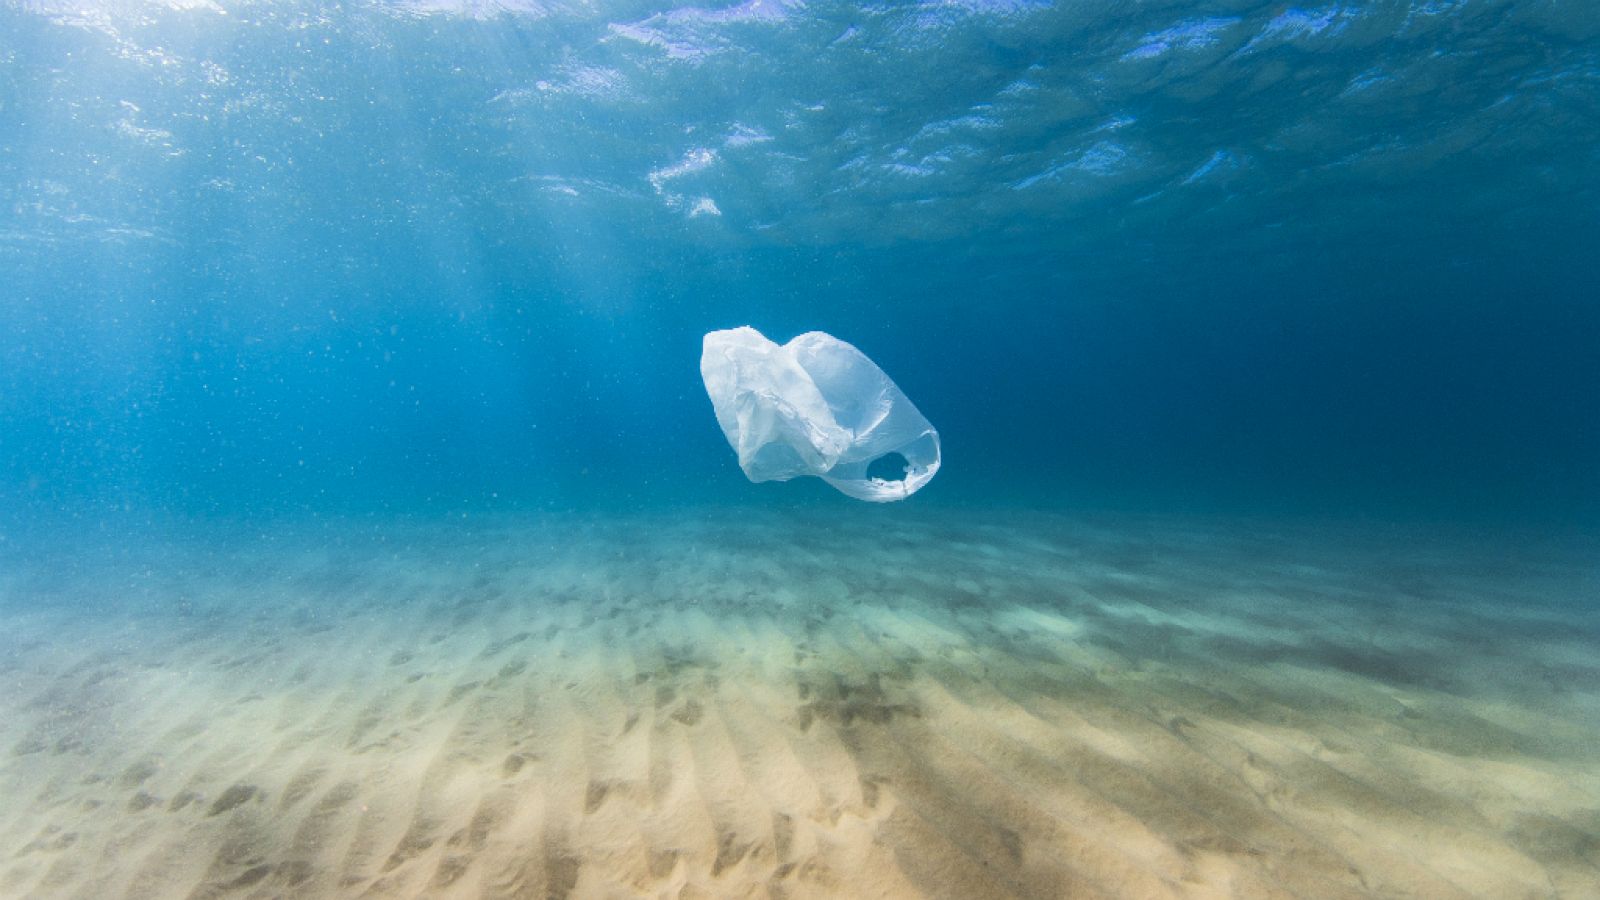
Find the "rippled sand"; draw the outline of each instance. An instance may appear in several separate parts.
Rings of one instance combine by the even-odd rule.
[[[292,897],[1600,897],[1600,652],[1593,546],[1205,521],[1065,519],[903,510],[862,513],[847,527],[810,517],[709,510],[653,519],[532,518],[411,525],[352,522],[81,552],[68,540],[47,551],[7,545],[0,593],[0,897]]]

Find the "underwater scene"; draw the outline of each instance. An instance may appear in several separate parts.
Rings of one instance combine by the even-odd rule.
[[[1552,0],[1053,2],[1046,0],[0,0],[0,900],[369,898],[1600,898],[1600,5]]]

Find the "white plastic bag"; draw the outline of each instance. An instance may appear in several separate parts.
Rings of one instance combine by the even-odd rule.
[[[852,345],[821,332],[808,332],[779,347],[750,326],[708,333],[704,339],[701,370],[718,422],[752,483],[815,475],[845,494],[865,501],[886,502],[904,499],[925,485],[941,467],[939,434],[884,372]]]

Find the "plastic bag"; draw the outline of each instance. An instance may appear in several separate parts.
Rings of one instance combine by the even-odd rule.
[[[704,337],[701,371],[717,420],[751,482],[781,481],[800,476],[818,476],[849,497],[876,502],[900,501],[923,487],[941,467],[940,441],[936,431],[888,376],[854,346],[821,332],[808,332],[779,347],[750,326],[710,332]]]

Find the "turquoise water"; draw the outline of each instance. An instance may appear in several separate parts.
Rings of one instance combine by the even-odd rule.
[[[1600,667],[1600,261],[1600,12],[1581,3],[1143,4],[957,0],[894,3],[406,2],[0,3],[0,896],[1592,896],[1600,892]],[[698,368],[703,335],[749,324],[779,342],[818,329],[852,343],[882,367],[940,432],[939,475],[903,504],[861,504],[812,479],[750,484],[718,426]]]
[[[951,457],[934,498],[1091,506],[1595,521],[1600,489],[1600,315],[1595,312],[1597,15],[1579,5],[1482,3],[1308,7],[974,3],[800,5],[762,2],[739,5],[479,4],[6,5],[0,73],[0,257],[7,272],[0,344],[1,485],[8,509],[181,509],[201,516],[279,510],[638,505],[725,498],[732,503],[834,502],[806,488],[747,489],[719,443],[695,369],[701,334],[748,323],[779,339],[817,328],[854,342],[894,377],[947,437]]]

